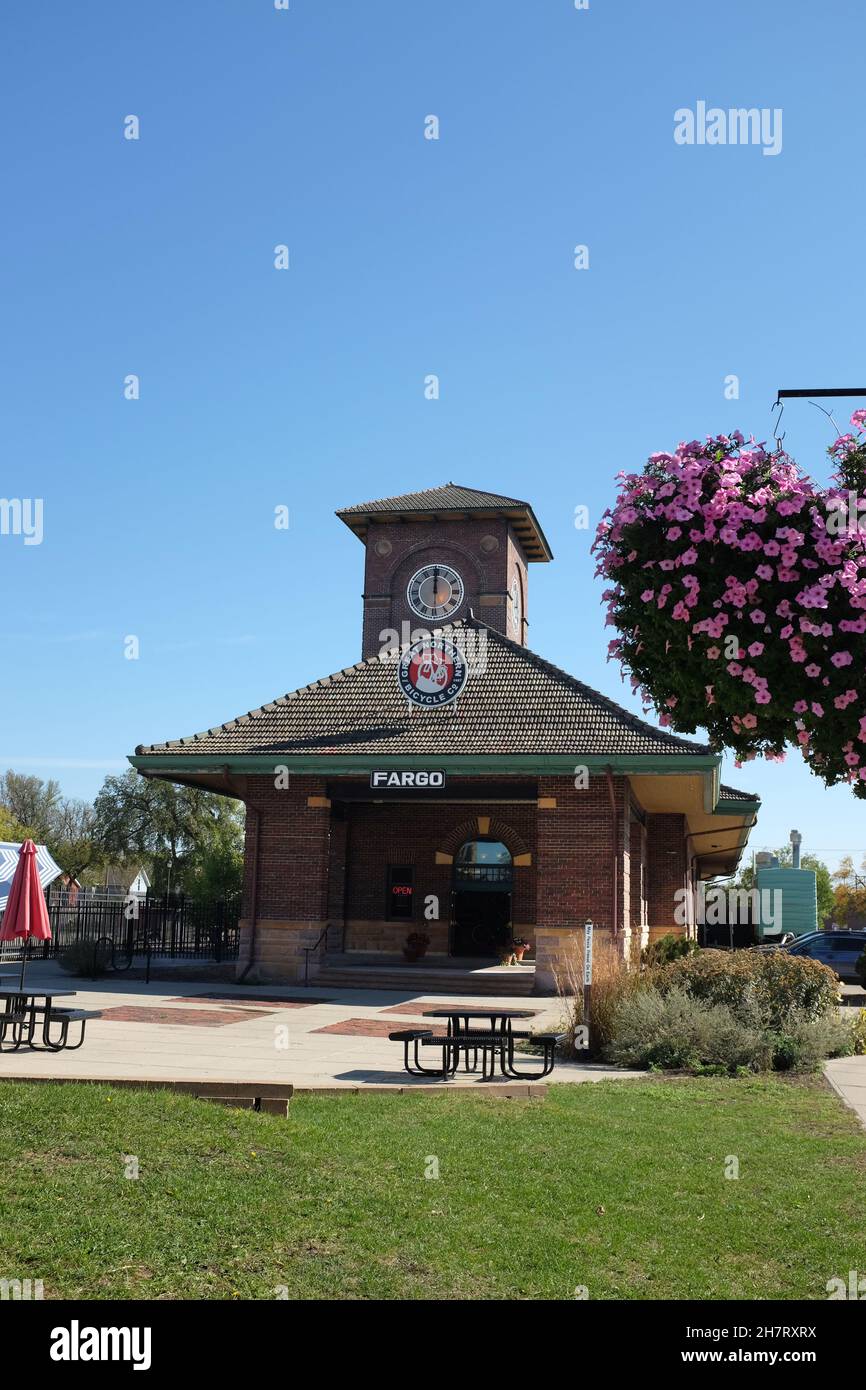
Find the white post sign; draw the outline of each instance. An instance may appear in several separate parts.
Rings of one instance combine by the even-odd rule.
[[[584,930],[584,987],[591,986],[592,982],[592,956],[593,934],[593,923],[589,920],[585,923]]]

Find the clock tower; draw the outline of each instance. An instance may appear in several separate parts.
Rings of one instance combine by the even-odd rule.
[[[523,645],[527,644],[527,564],[552,559],[550,548],[529,503],[451,483],[434,489],[360,504],[336,512],[366,546],[362,656],[366,658],[413,640],[413,636],[474,614],[475,619]]]

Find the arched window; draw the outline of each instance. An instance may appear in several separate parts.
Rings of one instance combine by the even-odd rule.
[[[472,883],[494,885],[510,885],[512,876],[512,857],[509,850],[501,841],[487,840],[473,840],[465,843],[458,852],[455,859],[454,874],[455,884],[463,886]]]

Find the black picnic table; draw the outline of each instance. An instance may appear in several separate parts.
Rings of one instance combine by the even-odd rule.
[[[449,1019],[446,1036],[434,1035],[431,1029],[420,1028],[400,1030],[389,1035],[390,1039],[404,1043],[404,1067],[409,1074],[440,1076],[444,1081],[457,1072],[462,1053],[466,1072],[476,1071],[480,1051],[482,1063],[482,1080],[494,1080],[497,1058],[503,1078],[536,1080],[549,1074],[553,1067],[557,1035],[538,1035],[532,1040],[543,1047],[542,1069],[538,1071],[519,1070],[514,1064],[514,1043],[516,1039],[531,1037],[529,1032],[515,1032],[511,1021],[534,1017],[535,1010],[499,1008],[485,1009],[464,1005],[424,1011],[424,1017]],[[442,1065],[433,1069],[424,1067],[420,1060],[419,1051],[420,1047],[439,1047],[442,1051]],[[488,1023],[490,1027],[472,1028],[472,1020]],[[411,1043],[414,1057],[410,1063],[409,1051]]]
[[[5,1050],[16,1050],[24,1045],[39,1050],[59,1051],[68,1048],[75,1051],[84,1041],[85,1016],[62,1008],[54,1008],[54,1000],[75,997],[76,990],[54,988],[40,989],[19,985],[0,988],[0,1000],[4,1005],[0,1015],[0,1052],[10,1031],[11,1047]],[[81,1036],[76,1044],[69,1043],[69,1024],[73,1021],[81,1021]],[[37,1022],[40,1014],[42,1018],[41,1042],[36,1042]],[[52,1039],[52,1025],[56,1025],[58,1030]]]

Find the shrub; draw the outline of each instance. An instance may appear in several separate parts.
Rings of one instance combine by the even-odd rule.
[[[57,956],[57,961],[61,968],[70,974],[83,977],[98,978],[108,973],[110,963],[108,950],[103,943],[92,940],[83,940],[71,944],[60,951]]]
[[[735,1010],[725,1004],[698,999],[675,986],[662,991],[651,987],[621,1000],[614,1017],[614,1038],[604,1052],[616,1065],[732,1074],[746,1070],[813,1070],[825,1057],[851,1054],[856,1044],[852,1024],[834,1012],[815,1019],[800,1011],[791,1011],[783,1030],[776,1031],[763,1026],[759,1010],[753,1002]]]
[[[783,952],[701,950],[693,955],[670,963],[654,972],[654,983],[663,991],[677,987],[694,998],[713,1004],[723,1004],[745,1018],[756,1008],[762,1026],[782,1032],[791,1012],[813,1019],[820,1018],[836,1007],[839,985],[832,970],[818,962]]]
[[[654,967],[688,956],[697,950],[697,943],[682,935],[678,935],[672,932],[665,934],[649,945],[642,951],[640,959],[643,966]]]
[[[818,1018],[809,1018],[802,1015],[791,1016],[782,1033],[767,1035],[772,1045],[772,1063],[775,1070],[813,1071],[825,1058],[852,1054],[855,1049],[855,1037],[852,1022],[835,1012]]]
[[[866,1055],[866,1009],[859,1009],[856,1014],[852,1022],[852,1030],[853,1052],[857,1055]]]
[[[557,991],[563,1001],[565,1012],[562,1028],[566,1035],[565,1054],[586,1058],[588,1050],[575,1046],[576,1029],[588,1024],[589,1034],[589,1055],[599,1056],[613,1035],[614,1016],[621,1001],[647,986],[647,981],[634,969],[630,970],[618,943],[596,934],[593,950],[593,980],[590,999],[590,1017],[584,1018],[583,976],[583,941],[576,940],[568,956],[562,959],[556,971]]]
[[[665,992],[650,987],[621,1000],[614,1016],[614,1038],[605,1050],[605,1055],[619,1066],[696,1070],[716,1067],[730,1073],[742,1067],[761,1069],[769,1066],[772,1054],[769,1044],[758,1028],[745,1022],[724,1005],[703,1002],[674,987]]]

